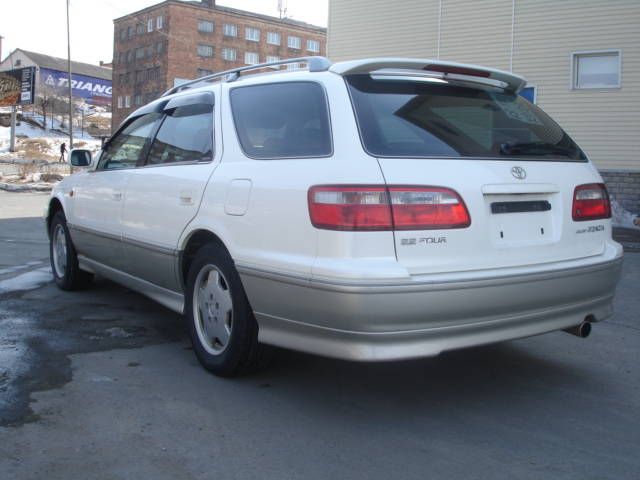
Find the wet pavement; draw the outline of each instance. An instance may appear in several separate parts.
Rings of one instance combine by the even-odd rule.
[[[230,381],[211,376],[199,367],[187,340],[181,318],[144,297],[102,279],[83,292],[61,292],[50,282],[47,243],[40,216],[47,195],[0,193],[0,478],[17,479],[102,478],[106,479],[275,478],[325,479],[330,478],[513,478],[638,479],[640,467],[640,253],[627,253],[614,318],[595,325],[591,337],[582,340],[561,332],[409,362],[373,364],[349,363],[279,350],[269,371]]]

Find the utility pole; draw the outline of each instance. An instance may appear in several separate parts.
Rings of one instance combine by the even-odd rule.
[[[67,26],[68,48],[68,78],[69,100],[69,150],[73,149],[73,110],[72,87],[72,75],[71,64],[70,41],[70,31],[69,8],[69,0],[66,0]]]
[[[15,152],[15,136],[16,124],[17,108],[14,104],[12,107],[11,113],[10,134],[10,146],[9,151],[11,152]]]

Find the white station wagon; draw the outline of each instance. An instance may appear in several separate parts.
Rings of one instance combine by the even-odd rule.
[[[137,291],[186,316],[195,352],[202,365],[218,375],[234,375],[256,366],[267,344],[338,358],[364,361],[404,359],[436,355],[444,351],[563,330],[586,337],[592,323],[612,315],[612,300],[621,269],[622,247],[612,240],[609,197],[598,171],[572,139],[545,113],[518,95],[526,80],[511,73],[478,66],[419,59],[383,58],[335,63],[319,56],[242,68],[205,77],[176,88],[130,115],[91,162],[89,151],[73,150],[72,164],[89,167],[63,181],[54,189],[46,214],[55,282],[64,290],[79,289],[96,273]],[[296,66],[296,71],[280,71],[286,64]]]

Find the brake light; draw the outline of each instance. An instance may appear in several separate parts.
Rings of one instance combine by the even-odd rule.
[[[315,186],[310,188],[308,197],[311,222],[315,227],[323,229],[356,231],[387,230],[418,230],[464,228],[469,226],[471,222],[468,211],[461,197],[453,190],[441,187],[403,186]]]
[[[584,221],[611,218],[611,208],[608,194],[604,184],[586,184],[575,187],[574,193],[572,215],[574,221]]]
[[[454,74],[472,76],[486,78],[490,78],[490,72],[484,70],[480,70],[466,67],[447,65],[435,64],[430,64],[426,66],[425,65],[424,70],[439,72],[447,74]]]

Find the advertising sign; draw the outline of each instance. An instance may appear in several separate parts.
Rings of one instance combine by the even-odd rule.
[[[0,106],[9,106],[31,104],[34,102],[35,88],[35,67],[23,68],[0,72]]]
[[[108,80],[76,74],[72,73],[72,93],[75,99],[81,98],[87,103],[94,105],[110,105],[112,94],[112,81]],[[44,68],[40,68],[40,81],[43,86],[53,88],[59,94],[65,96],[68,91],[68,73],[66,72]]]

